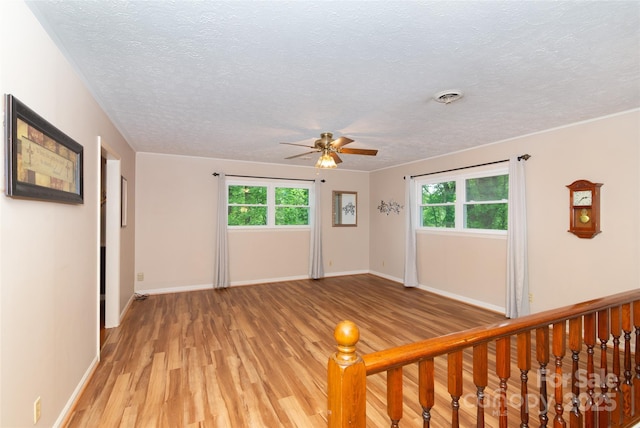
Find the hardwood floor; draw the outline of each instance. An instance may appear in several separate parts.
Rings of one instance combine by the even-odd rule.
[[[302,280],[232,288],[220,291],[211,290],[151,296],[147,300],[134,301],[121,326],[108,332],[99,365],[68,418],[68,427],[326,427],[326,371],[328,357],[336,350],[332,332],[339,320],[350,319],[359,326],[361,334],[358,351],[362,354],[467,328],[502,321],[504,316],[415,289],[407,289],[396,283],[371,275],[358,275],[314,280]],[[369,427],[387,427],[385,374],[369,376],[367,415]],[[401,427],[422,427],[420,406],[417,402],[417,369],[405,369],[405,406]],[[432,427],[447,426],[450,409],[444,382],[437,389],[440,393],[432,419]],[[439,381],[446,382],[446,362],[436,361]],[[470,360],[465,362],[465,369],[470,371]],[[493,426],[490,417],[487,426]]]

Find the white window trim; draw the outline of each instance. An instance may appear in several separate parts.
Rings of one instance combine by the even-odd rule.
[[[227,179],[226,188],[226,206],[229,207],[228,192],[229,186],[267,187],[267,225],[241,226],[227,225],[228,231],[237,231],[242,230],[253,231],[276,230],[281,231],[286,229],[293,230],[310,230],[311,225],[275,225],[275,187],[298,188],[308,189],[309,193],[309,207],[310,215],[313,208],[314,194],[314,182],[279,180],[271,180],[263,179],[259,180],[248,178],[241,178]]]
[[[444,234],[460,236],[464,235],[469,236],[483,236],[500,238],[501,237],[506,238],[508,230],[483,229],[463,228],[464,220],[463,216],[465,205],[470,204],[466,201],[465,194],[466,190],[465,181],[468,179],[480,178],[508,174],[508,166],[505,167],[476,170],[470,169],[456,174],[451,172],[431,175],[427,177],[416,178],[415,194],[415,200],[419,202],[412,207],[415,211],[415,218],[420,220],[417,226],[418,233],[425,233]],[[439,183],[449,181],[456,181],[455,224],[455,228],[423,227],[419,209],[422,205],[422,186],[425,185]],[[490,203],[501,202],[499,201],[479,201],[472,204]],[[450,205],[443,202],[443,204],[430,204],[433,205]],[[503,201],[508,204],[508,200]]]

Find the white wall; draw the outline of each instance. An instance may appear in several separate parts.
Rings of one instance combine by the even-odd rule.
[[[536,312],[638,287],[640,258],[639,243],[639,225],[640,113],[638,110],[577,124],[449,155],[375,172],[371,176],[371,209],[382,199],[404,203],[404,175],[413,175],[504,159],[516,154],[530,153],[533,157],[526,163],[530,281],[530,290],[533,295],[532,311]],[[491,308],[504,308],[506,243],[504,239],[472,237],[447,234],[419,233],[418,238],[419,280],[421,285]],[[403,278],[403,237],[404,209],[402,215],[373,213],[371,224],[371,271],[397,279]],[[568,184],[578,179],[604,183],[601,192],[601,233],[592,239],[581,239],[568,232]]]
[[[0,1],[0,93],[10,93],[84,147],[84,205],[73,205],[5,197],[4,179],[0,185],[0,337],[0,426],[7,427],[33,426],[33,402],[41,396],[42,416],[37,426],[53,426],[63,414],[87,373],[98,358],[99,174],[99,135],[120,153],[123,169],[134,185],[135,175],[133,152],[104,114],[69,64],[22,1]],[[133,258],[134,224],[132,220],[129,228],[122,230],[123,258]],[[133,290],[132,266],[127,285],[123,280],[123,291],[131,297]],[[135,192],[130,192],[130,212],[133,219]],[[0,165],[0,176],[5,176],[4,161]]]
[[[213,172],[223,172],[227,174],[313,179],[317,177],[327,181],[322,185],[323,225],[323,250],[326,275],[333,275],[368,271],[369,243],[369,178],[367,173],[350,171],[342,169],[319,171],[312,167],[292,167],[191,157],[137,153],[137,195],[136,272],[144,274],[144,280],[136,282],[136,290],[156,292],[212,287],[217,189],[218,178],[212,176]],[[308,277],[309,231],[243,231],[229,231],[230,279],[233,285]],[[333,190],[358,191],[358,227],[331,227],[331,196]]]

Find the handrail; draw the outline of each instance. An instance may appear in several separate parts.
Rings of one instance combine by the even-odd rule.
[[[597,395],[595,386],[589,386],[586,392],[589,401],[582,415],[579,408],[577,380],[572,377],[572,399],[567,405],[572,408],[569,414],[572,426],[582,426],[583,417],[588,426],[625,426],[640,419],[640,289],[624,292],[530,315],[379,351],[360,356],[356,350],[359,334],[357,326],[349,321],[339,322],[334,333],[338,349],[328,361],[328,423],[330,428],[364,427],[366,423],[366,376],[387,371],[387,411],[393,427],[398,427],[402,414],[402,370],[404,366],[417,363],[420,371],[419,401],[422,407],[425,427],[429,427],[430,411],[434,402],[433,373],[433,358],[447,355],[449,370],[447,378],[452,407],[451,426],[459,426],[458,401],[462,393],[462,350],[473,349],[473,367],[478,399],[478,426],[484,426],[483,393],[486,383],[487,364],[486,360],[487,344],[496,341],[496,374],[499,379],[500,411],[500,426],[507,426],[506,404],[507,381],[510,376],[509,338],[517,336],[518,367],[521,372],[521,394],[527,395],[527,373],[531,368],[531,339],[537,341],[536,356],[543,370],[548,363],[555,366],[555,376],[562,376],[562,362],[568,346],[574,366],[572,376],[576,375],[578,360],[577,355],[584,345],[587,351],[587,366],[590,374],[594,373],[594,352],[599,340],[601,369],[615,377],[615,386],[609,390],[607,385],[601,385]],[[556,409],[553,426],[564,426],[563,387],[556,383],[552,390],[554,399],[559,400],[553,409],[540,409],[539,417],[543,427],[549,419],[546,411]],[[547,379],[543,371],[539,391],[541,403],[547,403]],[[619,346],[620,336],[624,336],[624,372],[621,371]],[[521,420],[527,427],[529,411],[525,402],[521,407]],[[635,326],[635,360],[631,361],[631,333]],[[619,408],[615,412],[597,400],[613,400]],[[612,353],[612,370],[607,369],[607,351]],[[608,351],[607,341],[613,336],[613,349]],[[553,326],[553,342],[549,341],[549,326]],[[631,371],[632,364],[635,369],[633,377]]]
[[[422,359],[433,357],[473,346],[478,344],[513,335],[599,311],[640,299],[640,290],[632,290],[614,295],[595,299],[564,307],[550,310],[485,326],[473,328],[392,348],[363,355],[367,375],[378,373],[395,367],[402,366],[417,362]]]

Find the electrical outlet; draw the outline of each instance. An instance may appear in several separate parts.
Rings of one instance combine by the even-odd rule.
[[[140,281],[144,281],[144,274],[143,272],[139,272],[138,274],[137,272],[137,280]]]
[[[41,398],[39,397],[35,400],[34,405],[34,416],[33,414],[34,420],[34,424],[37,424],[41,416]]]
[[[534,299],[533,293],[529,293],[529,303],[533,303]]]

